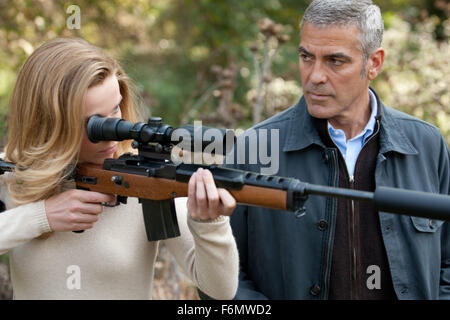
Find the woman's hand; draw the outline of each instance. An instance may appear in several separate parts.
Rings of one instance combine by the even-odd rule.
[[[103,211],[103,207],[101,203],[115,201],[115,196],[96,192],[73,189],[51,197],[44,201],[48,221],[50,226],[53,231],[73,231],[84,230],[92,228],[94,223],[98,220],[98,215]]]
[[[199,168],[190,178],[188,188],[188,197],[187,206],[190,216],[194,219],[207,221],[214,219],[222,215],[227,216],[231,215],[236,206],[236,202],[232,195],[226,190],[218,187],[217,189],[212,175],[210,171],[206,169]]]

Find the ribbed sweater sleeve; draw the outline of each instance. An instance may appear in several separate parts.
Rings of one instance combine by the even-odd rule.
[[[5,254],[11,249],[27,242],[47,232],[51,231],[46,215],[44,201],[40,201],[12,208],[13,206],[11,199],[3,182],[3,178],[10,174],[6,172],[4,176],[0,176],[0,199],[6,206],[7,210],[0,213],[0,254]]]
[[[181,198],[176,200],[176,207],[181,236],[176,238],[165,240],[165,243],[170,251],[174,256],[177,262],[186,274],[195,284],[198,288],[212,298],[220,300],[232,299],[237,291],[239,266],[237,249],[230,225],[228,217],[222,216],[210,222],[201,222],[192,220],[187,212],[186,205],[186,198]]]
[[[3,254],[7,252],[11,249],[29,241],[47,232],[51,231],[45,211],[44,200],[24,205],[0,213],[0,254]]]

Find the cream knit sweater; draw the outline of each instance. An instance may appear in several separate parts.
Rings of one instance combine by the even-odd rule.
[[[14,299],[151,299],[154,268],[159,242],[147,242],[141,207],[136,198],[129,198],[127,204],[114,207],[105,207],[94,227],[80,234],[69,232],[54,232],[46,239],[36,239],[42,234],[51,231],[45,212],[44,200],[21,206],[15,207],[8,194],[4,185],[0,182],[0,199],[5,203],[7,210],[0,214],[0,254],[9,253],[11,275],[14,292]],[[229,223],[229,218],[222,216],[211,222],[198,222],[191,219],[187,213],[186,198],[177,198],[176,207],[181,236],[171,239],[163,240],[181,268],[197,287],[210,296],[217,299],[232,299],[237,289],[238,277],[238,253]],[[75,188],[74,182],[69,182],[64,189]]]

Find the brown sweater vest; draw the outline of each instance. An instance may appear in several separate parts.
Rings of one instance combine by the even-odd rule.
[[[397,299],[393,286],[386,253],[382,237],[378,213],[372,203],[340,199],[338,203],[336,224],[333,248],[329,299]],[[329,135],[327,127],[327,120],[316,120],[316,125],[322,140],[327,147],[334,147],[338,150],[339,158],[339,188],[350,188],[373,192],[375,188],[375,169],[379,147],[378,120],[374,133],[366,142],[357,159],[354,174],[354,182],[350,180],[344,159]]]

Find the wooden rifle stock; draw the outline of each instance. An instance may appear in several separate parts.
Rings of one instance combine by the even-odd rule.
[[[126,197],[138,197],[143,207],[144,222],[149,242],[153,241],[175,237],[179,235],[179,231],[173,199],[177,197],[186,197],[188,193],[188,182],[191,176],[200,167],[211,170],[217,187],[226,189],[231,193],[238,203],[286,211],[293,211],[298,218],[306,213],[305,202],[310,194],[372,202],[378,210],[392,213],[409,215],[431,219],[444,220],[450,221],[450,196],[446,195],[392,188],[381,186],[376,188],[375,192],[370,192],[311,184],[292,178],[263,175],[257,173],[222,167],[190,164],[178,164],[129,154],[125,154],[117,159],[105,159],[103,166],[91,164],[79,164],[74,174],[77,188],[93,191],[118,195],[119,202],[125,202]],[[14,170],[15,164],[5,162],[0,159],[0,174]]]
[[[126,197],[137,197],[142,204],[145,227],[149,241],[160,240],[179,236],[179,229],[175,211],[174,198],[188,196],[188,183],[191,176],[200,167],[206,168],[211,171],[217,187],[227,189],[234,197],[238,203],[275,209],[295,211],[301,215],[304,211],[303,183],[295,179],[260,175],[256,173],[221,167],[186,164],[177,165],[163,161],[151,160],[129,154],[126,154],[117,159],[106,159],[103,165],[83,164],[78,165],[75,175],[77,188],[93,191],[118,195],[118,202],[125,202]]]
[[[172,179],[149,177],[141,175],[121,172],[117,172],[103,169],[100,165],[88,164],[83,164],[77,166],[77,175],[85,178],[77,179],[76,185],[80,188],[105,193],[116,194],[116,195],[161,201],[162,200],[169,200],[176,197],[186,197],[188,194],[188,183],[184,182],[176,181]],[[248,185],[243,185],[240,190],[236,190],[228,189],[238,203],[282,210],[288,210],[286,202],[287,196],[287,191],[264,187]]]
[[[116,159],[106,159],[102,165],[80,164],[74,173],[77,188],[118,195],[119,202],[125,202],[126,197],[137,197],[142,204],[144,220],[148,240],[153,241],[180,236],[173,198],[188,196],[188,182],[192,174],[200,167],[210,169],[217,187],[227,189],[235,198],[238,203],[294,212],[297,217],[305,215],[305,202],[310,194],[372,202],[378,210],[400,214],[405,214],[432,219],[450,220],[450,196],[378,186],[374,193],[370,192],[310,184],[294,178],[271,176],[235,169],[182,163],[177,165],[170,161],[170,154],[175,143],[172,139],[173,128],[162,123],[161,117],[151,117],[147,124],[139,122],[135,124],[124,119],[112,118],[104,118],[94,115],[87,121],[87,133],[90,140],[95,143],[99,141],[119,141],[133,139],[132,147],[138,149],[138,155],[127,153]],[[14,170],[15,165],[0,160],[0,174]],[[195,141],[195,130],[188,126],[184,128]],[[190,147],[196,146],[192,139],[185,139]],[[226,139],[217,141],[227,150]],[[185,140],[178,137],[176,144]],[[224,131],[223,137],[229,136]]]

